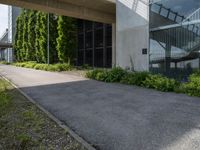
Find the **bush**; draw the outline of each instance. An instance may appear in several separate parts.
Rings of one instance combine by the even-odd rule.
[[[158,90],[167,92],[168,91],[175,91],[180,84],[176,80],[172,79],[170,79],[161,75],[154,75],[148,72],[135,72],[129,73],[126,71],[120,68],[114,68],[110,70],[102,70],[98,69],[91,71],[87,72],[86,76],[89,78],[94,79],[101,81],[108,82],[120,82],[126,84],[141,86],[149,88],[157,89]]]
[[[172,79],[170,79],[161,75],[148,75],[148,77],[144,80],[142,84],[143,84],[144,87],[151,88],[161,91],[166,92],[175,91],[176,87],[180,85],[179,84],[176,80]]]
[[[96,79],[98,73],[102,73],[106,70],[100,69],[94,69],[96,70],[89,71],[86,73],[86,77],[92,79]]]
[[[192,74],[189,78],[189,81],[187,83],[183,83],[180,87],[178,91],[178,92],[185,93],[191,96],[196,96],[200,97],[200,72]]]
[[[44,64],[33,62],[22,62],[18,63],[14,63],[13,65],[17,66],[18,67],[33,68],[37,70],[53,71],[60,71],[58,72],[63,71],[67,71],[72,69],[72,66],[70,64],[66,63],[61,64],[61,63],[56,64],[52,64],[48,65],[49,64]]]
[[[45,64],[36,64],[34,67],[34,69],[39,70],[45,70]]]
[[[116,68],[114,68],[110,70],[102,69],[97,69],[90,71],[89,70],[86,74],[86,77],[97,80],[107,82],[120,82],[121,80],[127,73],[126,71],[118,67]]]
[[[104,81],[107,82],[120,82],[124,77],[125,76],[127,75],[127,72],[121,68],[119,67],[115,67],[117,68],[114,68],[110,70],[105,73],[104,72],[105,76],[106,76]]]
[[[101,71],[103,72],[98,72],[96,75],[95,79],[101,81],[105,81],[106,82],[107,81],[108,73],[107,71]]]
[[[11,63],[4,61],[0,61],[0,64],[10,65]]]
[[[147,72],[136,72],[134,73],[129,73],[124,76],[124,78],[122,78],[121,83],[133,85],[142,86],[144,80],[145,82],[146,78],[151,74]]]
[[[59,63],[54,65],[55,69],[55,70],[60,71],[67,71],[72,69],[72,66],[71,65],[67,63],[64,63],[62,64]]]

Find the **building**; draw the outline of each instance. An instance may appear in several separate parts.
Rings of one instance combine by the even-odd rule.
[[[8,29],[6,29],[4,33],[1,35],[0,42],[0,61],[5,61],[5,54],[6,50],[5,52],[6,47],[4,46],[8,41]]]
[[[158,73],[162,73],[171,76],[187,75],[194,69],[199,69],[200,67],[200,14],[200,0],[195,0],[191,1],[187,0],[91,0],[78,0],[74,1],[66,0],[59,1],[49,0],[40,1],[34,0],[30,1],[20,0],[11,1],[13,0],[0,0],[1,3],[15,5],[17,6],[49,12],[81,19],[78,24],[79,28],[78,35],[78,42],[77,61],[79,65],[86,64],[96,67],[104,67],[119,66],[127,70],[144,71],[150,71]]]
[[[5,32],[2,36],[0,42],[9,44],[7,46],[3,45],[0,45],[1,49],[1,54],[0,59],[8,62],[13,62],[14,57],[13,52],[13,50],[10,45],[12,45],[12,44],[14,41],[16,26],[16,21],[18,16],[20,12],[20,8],[12,6],[8,6],[8,30],[7,28]]]
[[[20,13],[20,8],[12,6],[8,6],[8,41],[9,43],[13,43],[14,42],[16,27],[16,22],[17,18]],[[14,59],[13,50],[14,49],[10,48],[6,50],[8,51],[7,54],[7,62],[13,62]]]

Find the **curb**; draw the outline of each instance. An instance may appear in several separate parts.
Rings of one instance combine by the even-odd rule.
[[[42,111],[51,119],[56,122],[59,126],[65,130],[78,142],[85,148],[88,150],[97,150],[93,147],[87,142],[77,134],[69,128],[66,124],[62,122],[58,119],[52,114],[41,106],[34,100],[30,97],[24,92],[16,85],[10,80],[1,74],[0,73],[0,77],[1,77],[11,84],[15,89],[16,89],[26,98],[32,103],[35,105]]]

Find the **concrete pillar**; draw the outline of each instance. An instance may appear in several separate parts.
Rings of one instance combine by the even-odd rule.
[[[116,65],[121,67],[127,69],[138,71],[148,71],[149,69],[149,0],[116,0]],[[144,52],[144,48],[146,52],[146,48],[147,50],[147,54],[142,52]]]
[[[112,67],[115,67],[116,65],[116,25],[114,22],[112,25]]]

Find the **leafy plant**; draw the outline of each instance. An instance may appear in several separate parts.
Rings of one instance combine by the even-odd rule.
[[[105,82],[120,82],[122,79],[127,73],[126,71],[119,67],[115,67],[117,68],[114,68],[106,72],[108,73],[104,74],[106,75],[105,80]]]
[[[48,65],[48,64],[37,63],[33,61],[29,61],[31,62],[14,63],[13,65],[17,66],[18,67],[33,68],[37,70],[53,71],[59,71],[57,72],[63,71],[67,71],[72,69],[72,66],[70,64],[66,63],[61,64],[61,63],[56,64],[52,64]]]
[[[175,89],[179,84],[176,80],[172,79],[170,79],[161,75],[149,75],[143,82],[143,86],[149,88],[151,88],[166,92],[170,91],[174,91]]]
[[[110,70],[103,70],[97,69],[86,73],[86,77],[97,80],[107,82],[120,82],[126,84],[141,86],[148,87],[146,88],[151,88],[162,91],[174,91],[179,87],[180,83],[173,79],[170,79],[161,75],[154,75],[148,72],[128,72],[124,70],[121,68],[117,67]]]
[[[106,70],[100,69],[94,69],[96,70],[89,71],[86,73],[86,77],[92,79],[96,79],[98,73],[102,73]]]
[[[133,85],[141,86],[143,85],[143,81],[147,80],[145,79],[151,74],[147,72],[134,72],[136,73],[131,73],[125,74],[127,75],[123,77],[121,81],[121,83]]]
[[[198,72],[193,74],[189,77],[189,81],[187,83],[183,83],[180,87],[178,92],[186,93],[187,94],[191,96],[199,96],[200,98],[200,72]]]
[[[63,16],[59,16],[58,19],[58,24],[57,28],[58,32],[58,36],[56,40],[57,42],[56,50],[57,48],[59,62],[64,63],[68,62],[70,63],[73,59],[75,55],[76,41],[76,31],[75,20],[69,17]]]

